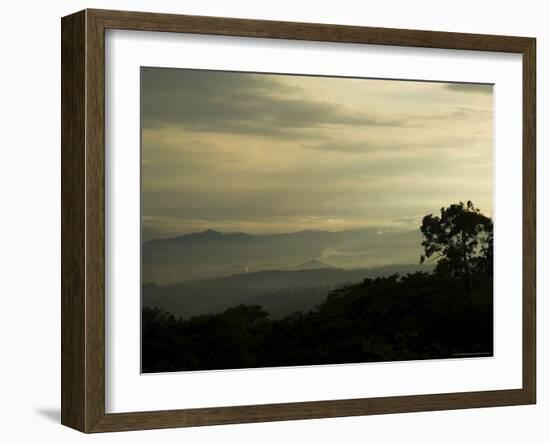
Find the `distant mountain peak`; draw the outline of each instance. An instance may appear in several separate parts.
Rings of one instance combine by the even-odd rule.
[[[198,240],[213,240],[222,239],[239,238],[250,237],[253,236],[245,233],[237,232],[231,232],[227,233],[212,229],[208,229],[203,231],[186,234],[171,238],[167,238],[168,241],[173,240],[185,240],[189,239]]]
[[[222,236],[225,234],[223,233],[213,229],[208,229],[201,232],[199,233],[200,235],[205,236],[217,237]]]
[[[328,269],[333,267],[319,260],[313,259],[294,267],[294,269],[299,270],[303,270],[322,269]]]
[[[226,232],[222,228],[218,230],[208,229],[171,238],[153,240],[143,245],[142,263],[143,280],[164,284],[204,277],[212,278],[245,272],[244,267],[248,265],[250,273],[265,269],[285,269],[290,271],[319,270],[364,268],[381,266],[396,263],[416,262],[421,252],[421,233],[419,229],[407,232],[393,231],[380,236],[375,234],[376,230],[369,229],[334,232],[316,231],[288,233],[274,233],[252,234],[241,232]]]

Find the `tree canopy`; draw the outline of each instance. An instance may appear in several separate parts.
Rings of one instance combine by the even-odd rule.
[[[436,273],[462,279],[467,290],[471,287],[474,278],[482,272],[484,277],[492,277],[493,259],[493,223],[491,219],[480,212],[471,201],[467,201],[441,208],[440,216],[427,215],[423,218],[421,229],[424,239],[422,243],[425,252],[420,258],[421,263],[430,260],[437,260]]]

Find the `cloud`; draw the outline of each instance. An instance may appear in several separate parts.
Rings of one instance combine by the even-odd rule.
[[[355,110],[343,104],[306,96],[300,88],[286,84],[281,78],[259,74],[249,74],[213,71],[148,68],[142,68],[142,115],[144,127],[153,127],[161,125],[180,125],[188,130],[197,131],[290,137],[299,136],[318,136],[317,130],[333,126],[362,126],[391,127],[401,126],[405,122]]]
[[[406,216],[398,218],[393,220],[393,223],[400,226],[417,226],[421,225],[424,215],[416,215],[414,216]]]
[[[430,137],[423,141],[421,140],[415,141],[405,138],[401,140],[389,140],[385,142],[377,142],[370,139],[356,140],[334,139],[314,144],[303,144],[303,148],[327,152],[367,155],[379,152],[390,154],[399,152],[399,155],[403,155],[402,151],[409,152],[420,150],[425,154],[429,151],[441,151],[441,149],[455,149],[466,150],[483,146],[491,146],[492,138],[490,135],[480,134],[473,134],[471,135],[449,135]]]
[[[447,83],[443,85],[445,90],[456,92],[470,93],[483,94],[487,95],[492,94],[493,90],[493,84],[484,84],[462,83]]]
[[[492,206],[492,99],[488,94],[450,93],[439,84],[359,80],[170,69],[144,68],[142,72],[142,205],[144,236],[148,238],[213,228],[228,231],[273,232],[305,230],[310,228],[336,230],[378,225],[407,225],[407,216],[432,212],[442,206],[460,200],[472,199],[485,207]]]
[[[317,150],[321,151],[336,152],[360,154],[365,154],[373,151],[374,150],[383,150],[385,147],[379,145],[375,146],[366,141],[331,140],[316,144],[303,145],[304,148]]]

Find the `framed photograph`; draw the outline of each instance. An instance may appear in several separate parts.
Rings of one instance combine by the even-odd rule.
[[[535,302],[535,113],[535,42],[534,38],[97,10],[87,10],[62,18],[62,423],[83,433],[529,404],[536,399]]]

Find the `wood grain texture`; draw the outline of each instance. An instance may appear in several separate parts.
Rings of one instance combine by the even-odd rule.
[[[85,60],[83,48],[85,37],[85,12],[80,12],[62,19],[62,88],[61,95],[62,106],[61,205],[62,259],[61,268],[62,278],[61,317],[62,321],[61,338],[61,373],[62,377],[61,422],[66,425],[81,430],[85,428],[85,359],[86,355],[85,338],[85,244],[85,157]]]
[[[105,88],[104,84],[105,78],[104,29],[100,21],[94,20],[87,11],[85,48],[87,68],[86,73],[86,101],[87,105],[86,122],[86,283],[86,326],[86,368],[86,431],[91,431],[105,415],[105,209]]]
[[[529,397],[531,403],[536,403],[536,39],[531,39],[523,52],[523,206],[523,388]]]
[[[536,130],[535,69],[535,40],[531,38],[345,26],[115,11],[87,10],[64,18],[62,26],[62,423],[84,432],[115,431],[314,418],[527,404],[535,403],[536,391],[535,285],[536,279],[536,221],[535,134]],[[119,29],[320,41],[521,53],[523,57],[523,352],[523,385],[522,389],[343,400],[111,414],[105,414],[105,163],[105,77],[104,33],[106,29]]]
[[[212,425],[305,419],[310,419],[412,412],[517,405],[529,403],[522,389],[480,392],[458,393],[342,400],[289,403],[179,410],[107,414],[91,432],[120,431]]]
[[[369,27],[262,20],[256,20],[214,17],[100,10],[87,10],[94,18],[101,21],[106,29],[123,29],[134,30],[236,36],[347,43],[362,43],[382,45],[489,51],[516,52],[521,53],[530,39],[523,37],[475,34]]]

